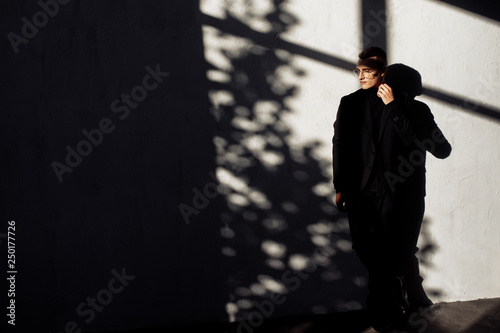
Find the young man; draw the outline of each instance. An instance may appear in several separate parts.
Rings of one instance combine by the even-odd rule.
[[[403,323],[412,309],[432,304],[423,290],[419,273],[416,246],[424,211],[425,183],[425,160],[426,150],[439,158],[445,158],[451,153],[451,147],[438,128],[428,107],[423,103],[412,99],[421,93],[421,81],[419,73],[405,65],[391,65],[388,70],[385,50],[372,46],[360,53],[358,63],[354,72],[361,84],[361,89],[342,98],[334,125],[333,151],[334,184],[336,191],[336,203],[339,210],[347,212],[353,245],[358,256],[369,272],[369,292],[367,304],[373,327],[380,331],[386,331]]]

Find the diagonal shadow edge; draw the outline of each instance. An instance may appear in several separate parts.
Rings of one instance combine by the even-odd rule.
[[[223,20],[204,14],[203,13],[201,19],[203,24],[211,26],[220,30],[220,31],[244,38],[250,39],[258,45],[269,48],[282,49],[298,55],[310,58],[317,61],[351,71],[356,65],[348,61],[329,55],[325,53],[292,43],[282,39],[279,36],[279,31],[273,34],[269,33],[261,33],[250,28],[236,19],[229,17]]]
[[[500,110],[498,109],[489,108],[479,105],[483,103],[476,101],[472,100],[468,98],[465,99],[459,96],[443,92],[430,88],[423,87],[423,94],[427,96],[444,102],[452,105],[457,106],[470,113],[474,113],[482,115],[494,120],[500,123]]]
[[[497,21],[495,22],[500,22],[500,14],[499,7],[500,3],[489,0],[477,0],[473,1],[463,0],[437,0],[437,1],[456,8],[459,8],[463,10],[483,17],[487,19]]]
[[[221,31],[236,36],[250,39],[258,45],[269,48],[282,49],[292,53],[306,57],[319,62],[350,71],[356,67],[356,63],[350,62],[317,50],[295,44],[280,38],[278,33],[275,34],[263,33],[253,30],[235,18],[229,17],[223,20],[205,14],[201,14],[201,23],[216,28]],[[476,113],[494,120],[500,123],[500,110],[479,105],[483,103],[458,96],[443,92],[430,88],[423,87],[423,94],[454,106],[457,106],[470,113]]]

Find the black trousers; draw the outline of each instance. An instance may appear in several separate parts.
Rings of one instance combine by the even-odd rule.
[[[428,299],[422,288],[422,279],[419,273],[418,261],[416,254],[418,250],[417,243],[424,212],[424,198],[407,195],[390,196],[386,191],[380,189],[375,192],[366,192],[348,198],[347,207],[350,230],[354,249],[369,273],[369,294],[376,297],[383,297],[388,294],[393,286],[394,277],[403,277],[410,307],[414,303],[421,303]]]

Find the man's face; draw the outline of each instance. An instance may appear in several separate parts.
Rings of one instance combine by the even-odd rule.
[[[361,65],[359,65],[356,67],[359,71],[359,73],[358,77],[360,81],[362,90],[363,89],[369,89],[373,87],[377,87],[381,84],[382,80],[382,76],[385,74],[380,74],[380,72],[369,67]]]

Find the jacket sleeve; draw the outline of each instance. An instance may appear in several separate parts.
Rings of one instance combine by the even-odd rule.
[[[346,154],[348,150],[347,147],[348,141],[346,129],[346,122],[347,111],[345,107],[345,96],[341,99],[336,118],[333,126],[334,128],[334,133],[332,142],[333,144],[333,181],[336,192],[342,192],[345,188],[346,176],[344,166],[347,162],[347,158]]]
[[[426,150],[437,158],[444,159],[450,155],[452,148],[450,144],[443,134],[441,130],[436,123],[430,109],[426,104],[419,102],[414,113],[415,121],[417,129],[417,136],[415,140],[416,145],[421,148]]]
[[[386,105],[386,109],[389,113],[389,117],[395,127],[398,134],[405,146],[409,146],[415,144],[420,148],[428,151],[437,158],[445,158],[449,156],[451,152],[451,146],[434,120],[434,118],[428,106],[422,102],[414,101],[406,105],[394,101]]]

